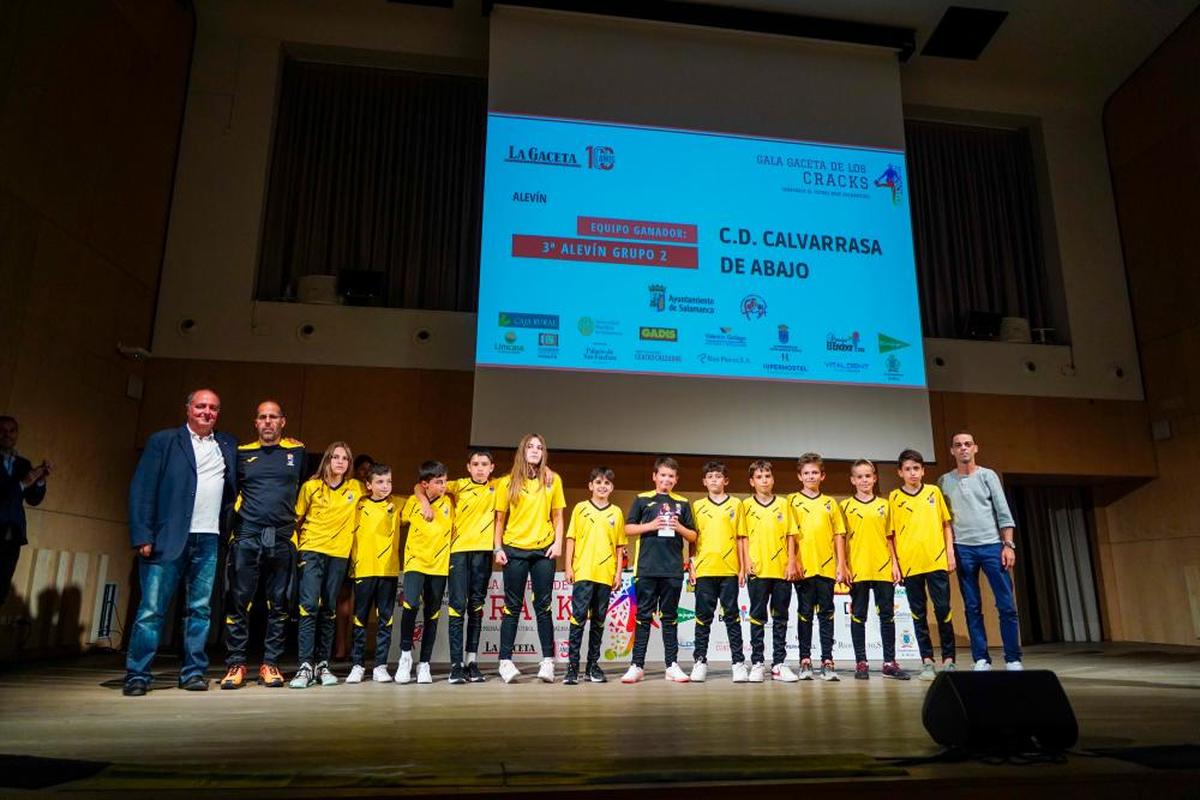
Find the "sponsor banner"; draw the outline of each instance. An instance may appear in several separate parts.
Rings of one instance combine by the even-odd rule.
[[[612,593],[600,659],[606,663],[628,663],[632,652],[637,610],[632,574],[625,573],[621,587]],[[486,664],[498,658],[504,593],[502,574],[494,571],[490,580],[484,610],[479,649],[480,659]],[[551,613],[554,630],[554,654],[556,661],[565,662],[568,656],[570,603],[573,586],[560,571],[555,577]],[[525,605],[519,618],[513,660],[519,662],[537,662],[542,656],[532,604],[532,589],[527,585]],[[895,592],[896,656],[902,660],[920,660],[904,587],[898,585]],[[850,595],[839,594],[835,596],[834,657],[842,668],[853,669],[854,655],[850,635]],[[695,594],[685,584],[678,611],[679,662],[690,669],[695,631]],[[731,655],[725,625],[716,618],[711,628],[708,655],[709,662],[731,662]],[[882,660],[882,646],[879,635],[878,617],[871,603],[866,628],[867,659],[874,663]],[[448,663],[448,610],[444,605],[438,620],[433,662]],[[796,599],[793,591],[788,616],[787,661],[794,666],[798,657]],[[652,625],[647,657],[648,665],[660,665],[663,658],[661,627],[656,616]],[[739,594],[739,610],[746,660],[750,655],[749,596],[743,587]],[[398,598],[390,662],[395,663],[399,656],[400,615]],[[814,624],[812,649],[814,661],[818,661],[820,653],[818,625]],[[418,650],[424,633],[422,620],[418,618],[413,648]],[[765,633],[767,657],[771,655],[770,626]],[[581,661],[586,657],[587,633],[585,629]]]

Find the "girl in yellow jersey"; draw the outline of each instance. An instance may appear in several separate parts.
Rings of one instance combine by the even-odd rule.
[[[501,630],[499,673],[506,684],[511,682],[521,674],[511,660],[520,615],[523,609],[526,581],[531,578],[538,631],[543,657],[537,677],[545,682],[554,682],[553,626],[551,608],[556,559],[562,550],[564,497],[561,478],[548,469],[548,453],[544,438],[536,434],[526,434],[518,444],[511,473],[497,481],[494,538],[494,558],[503,569],[505,600]]]
[[[348,559],[353,541],[355,510],[364,493],[361,482],[348,476],[353,457],[350,446],[344,442],[335,442],[326,449],[316,473],[301,486],[296,502],[299,600],[300,615],[298,635],[300,668],[289,685],[293,688],[306,688],[319,681],[323,685],[335,685],[339,681],[328,666],[335,630],[337,596],[346,575]]]

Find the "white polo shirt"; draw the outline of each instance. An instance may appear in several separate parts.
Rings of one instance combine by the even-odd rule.
[[[190,532],[219,534],[220,513],[226,465],[219,446],[213,434],[203,437],[198,435],[188,427],[197,469],[197,483],[191,519]]]

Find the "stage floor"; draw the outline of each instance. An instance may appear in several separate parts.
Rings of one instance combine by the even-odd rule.
[[[111,654],[3,669],[0,679],[0,787],[43,784],[61,792],[122,795],[141,789],[162,796],[354,796],[367,794],[520,793],[575,790],[592,797],[648,789],[656,797],[743,793],[728,786],[754,784],[755,797],[794,796],[797,782],[825,781],[860,795],[970,786],[973,796],[1061,795],[1066,783],[1095,796],[1198,796],[1200,763],[1185,751],[1182,769],[1157,769],[1090,752],[1098,749],[1200,744],[1200,650],[1142,645],[1030,647],[1026,665],[1057,671],[1074,708],[1082,732],[1077,752],[1063,763],[991,764],[978,762],[897,764],[893,758],[921,759],[939,753],[921,725],[921,705],[928,683],[873,679],[861,683],[845,671],[841,683],[734,685],[720,664],[706,684],[666,684],[661,668],[648,670],[646,683],[624,687],[614,666],[607,685],[543,685],[526,676],[521,684],[505,686],[491,673],[487,684],[450,686],[441,670],[434,686],[366,684],[328,688],[186,692],[174,688],[174,676],[144,698],[124,698],[120,691],[120,658]],[[41,762],[28,756],[88,763]]]

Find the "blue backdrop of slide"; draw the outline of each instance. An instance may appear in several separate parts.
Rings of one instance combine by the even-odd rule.
[[[904,155],[899,151],[491,113],[488,122],[477,351],[480,366],[559,369],[924,387],[925,377]]]

